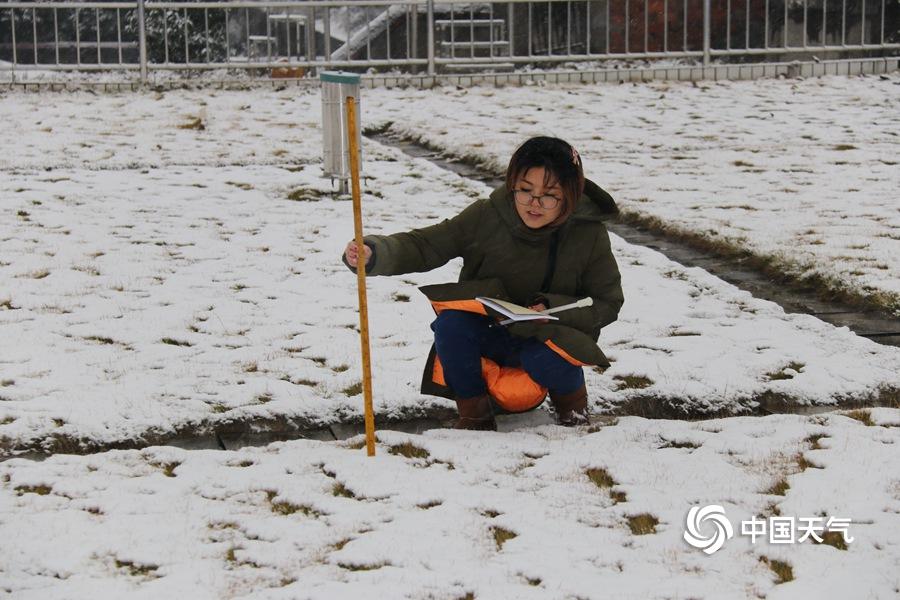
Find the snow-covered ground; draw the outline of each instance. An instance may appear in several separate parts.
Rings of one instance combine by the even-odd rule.
[[[367,459],[359,438],[342,442],[296,441],[237,451],[189,451],[166,447],[0,462],[0,595],[18,598],[479,598],[896,598],[900,591],[900,461],[900,409],[675,421],[626,417],[572,430],[550,425],[503,433],[432,430],[421,436],[379,430],[378,456]],[[319,94],[290,91],[177,92],[117,95],[0,93],[0,211],[0,443],[4,452],[68,440],[96,446],[205,428],[227,421],[330,423],[361,415],[354,278],[337,259],[352,230],[350,202],[332,199],[319,172]],[[614,362],[606,373],[586,373],[595,412],[635,409],[642,402],[667,402],[673,412],[738,414],[774,398],[793,406],[875,400],[900,388],[900,353],[807,316],[790,315],[697,269],[684,269],[655,252],[612,238],[627,298],[619,321],[605,329],[600,343]],[[431,310],[415,286],[455,278],[457,262],[432,273],[368,280],[377,422],[449,403],[418,394],[419,374],[429,345]],[[366,226],[369,233],[398,231],[449,217],[488,189],[389,148],[366,143]],[[402,104],[402,93],[366,92],[364,125],[415,119],[422,104]],[[757,516],[766,527],[794,517],[794,535],[808,522],[825,542],[780,544],[746,535],[741,523]],[[711,556],[684,541],[690,508],[720,504],[726,514],[695,520],[706,543],[731,523],[734,536]],[[460,124],[491,110],[489,90],[470,90],[478,109],[456,108]],[[469,134],[473,144],[507,144],[511,124]],[[628,205],[638,181],[595,177]],[[733,172],[711,169],[706,192],[735,184]],[[428,107],[438,132],[453,92]],[[853,82],[865,98],[887,84],[865,79]],[[850,519],[847,544],[836,523],[823,533],[827,519]],[[608,161],[576,138],[589,165]],[[664,129],[653,136],[669,152],[674,134]],[[645,186],[652,194],[661,176],[647,176]],[[882,230],[855,229],[869,242]],[[768,82],[777,97],[790,83]],[[843,107],[846,122],[857,123],[854,111]],[[851,86],[836,79],[830,93]],[[674,96],[690,101],[691,87]],[[885,182],[870,185],[879,198]],[[705,108],[707,116],[731,109]]]
[[[4,137],[17,140],[16,152],[1,156],[0,200],[6,217],[0,223],[0,318],[5,336],[0,365],[0,442],[7,448],[60,447],[63,439],[94,447],[140,438],[150,440],[239,420],[272,423],[287,419],[302,427],[337,422],[361,414],[355,279],[337,259],[352,231],[351,204],[323,194],[331,184],[319,176],[319,94],[294,90],[282,92],[182,92],[117,95],[70,94],[9,94],[2,98]],[[876,344],[808,316],[788,315],[774,304],[756,299],[698,269],[685,269],[653,251],[612,239],[623,275],[626,303],[618,322],[605,329],[600,343],[615,364],[603,374],[588,371],[588,383],[596,411],[637,410],[642,402],[665,403],[670,413],[733,414],[753,410],[762,402],[780,401],[793,406],[875,401],[899,388],[900,350]],[[376,410],[381,418],[411,415],[448,402],[418,394],[419,375],[430,344],[431,309],[415,286],[456,279],[458,262],[430,274],[370,279],[370,308],[374,353]],[[425,225],[454,214],[488,189],[393,149],[366,143],[366,228],[374,234]]]
[[[371,121],[393,122],[393,131],[422,140],[453,155],[477,159],[496,170],[504,170],[512,152],[523,139],[535,135],[554,135],[572,142],[584,157],[587,175],[609,189],[625,211],[658,219],[663,227],[749,251],[798,277],[813,278],[834,289],[864,296],[900,314],[900,156],[900,76],[826,77],[801,81],[685,82],[452,89],[425,91],[413,89],[369,93],[364,105]]]
[[[0,464],[0,539],[7,540],[0,556],[0,590],[17,599],[108,598],[474,599],[736,599],[861,598],[886,600],[900,595],[900,461],[900,410],[872,409],[870,426],[842,415],[743,417],[693,422],[625,418],[596,430],[568,430],[553,425],[506,434],[435,430],[419,436],[380,431],[376,458],[367,458],[359,443],[296,441],[236,452],[188,451],[160,447],[82,457],[58,455],[40,463],[17,459]],[[735,534],[710,556],[683,540],[690,507],[720,504]],[[752,541],[740,524],[756,516],[768,529],[777,518],[792,519],[795,542],[810,525],[826,543],[771,543],[767,534]],[[827,535],[820,528],[830,519],[850,519],[846,543],[834,524]],[[718,536],[715,521],[699,521],[700,540]]]

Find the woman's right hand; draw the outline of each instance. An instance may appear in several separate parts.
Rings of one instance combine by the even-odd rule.
[[[351,241],[346,246],[344,255],[348,264],[353,268],[357,268],[359,262],[358,249],[355,241]],[[365,260],[365,265],[368,266],[372,256],[372,249],[367,245],[363,243],[363,248]]]

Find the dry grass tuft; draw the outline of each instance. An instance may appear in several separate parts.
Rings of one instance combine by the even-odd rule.
[[[636,515],[628,516],[628,525],[633,535],[643,535],[656,533],[656,527],[659,523],[658,518],[651,514],[645,513]]]
[[[822,542],[814,541],[817,544],[822,544],[831,546],[837,549],[846,551],[848,548],[847,544],[842,533],[838,531],[826,531],[821,534]]]
[[[52,491],[52,487],[43,484],[35,485],[34,486],[24,485],[16,486],[14,489],[19,497],[27,493],[31,493],[43,496],[50,494]]]
[[[503,545],[508,541],[517,537],[517,534],[502,527],[496,526],[491,528],[491,532],[498,551],[502,550]]]
[[[348,488],[341,482],[334,482],[332,489],[332,495],[338,497],[342,497],[354,499],[357,498],[353,491]]]
[[[403,456],[407,458],[411,458],[426,459],[430,457],[430,453],[426,449],[416,446],[409,442],[404,442],[404,443],[390,447],[388,452],[392,455],[396,455]]]
[[[799,374],[805,366],[805,364],[792,361],[778,371],[770,372],[765,375],[767,381],[786,380],[794,379],[795,374],[788,371],[795,371]]]
[[[771,486],[762,493],[768,494],[784,496],[790,488],[790,486],[786,478],[783,476],[778,480]]]
[[[773,559],[764,556],[760,557],[760,561],[767,565],[777,577],[776,584],[780,584],[788,582],[794,579],[793,571],[791,565],[786,562]]]
[[[629,389],[643,389],[651,386],[655,383],[650,379],[644,376],[630,375],[625,376],[616,376],[612,378],[618,383],[617,391]]]
[[[871,412],[868,410],[857,409],[859,410],[852,410],[844,413],[844,415],[860,422],[867,426],[875,426],[875,422],[873,420],[871,416]]]

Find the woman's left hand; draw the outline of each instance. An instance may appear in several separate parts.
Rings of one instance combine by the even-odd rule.
[[[528,308],[537,312],[542,312],[548,309],[543,303],[539,303],[528,307]],[[531,322],[546,323],[550,322],[550,319],[536,319]]]

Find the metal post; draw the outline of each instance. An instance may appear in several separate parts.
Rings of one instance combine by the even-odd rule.
[[[435,67],[434,36],[434,0],[427,0],[426,4],[427,10],[427,51],[428,64],[427,73],[431,76],[435,75],[436,70]]]
[[[148,79],[147,51],[146,36],[145,5],[144,7],[145,0],[137,0],[138,24],[139,46],[140,80],[142,84],[146,84]]]
[[[710,62],[710,6],[711,0],[704,0],[703,7],[703,65],[708,66]]]

